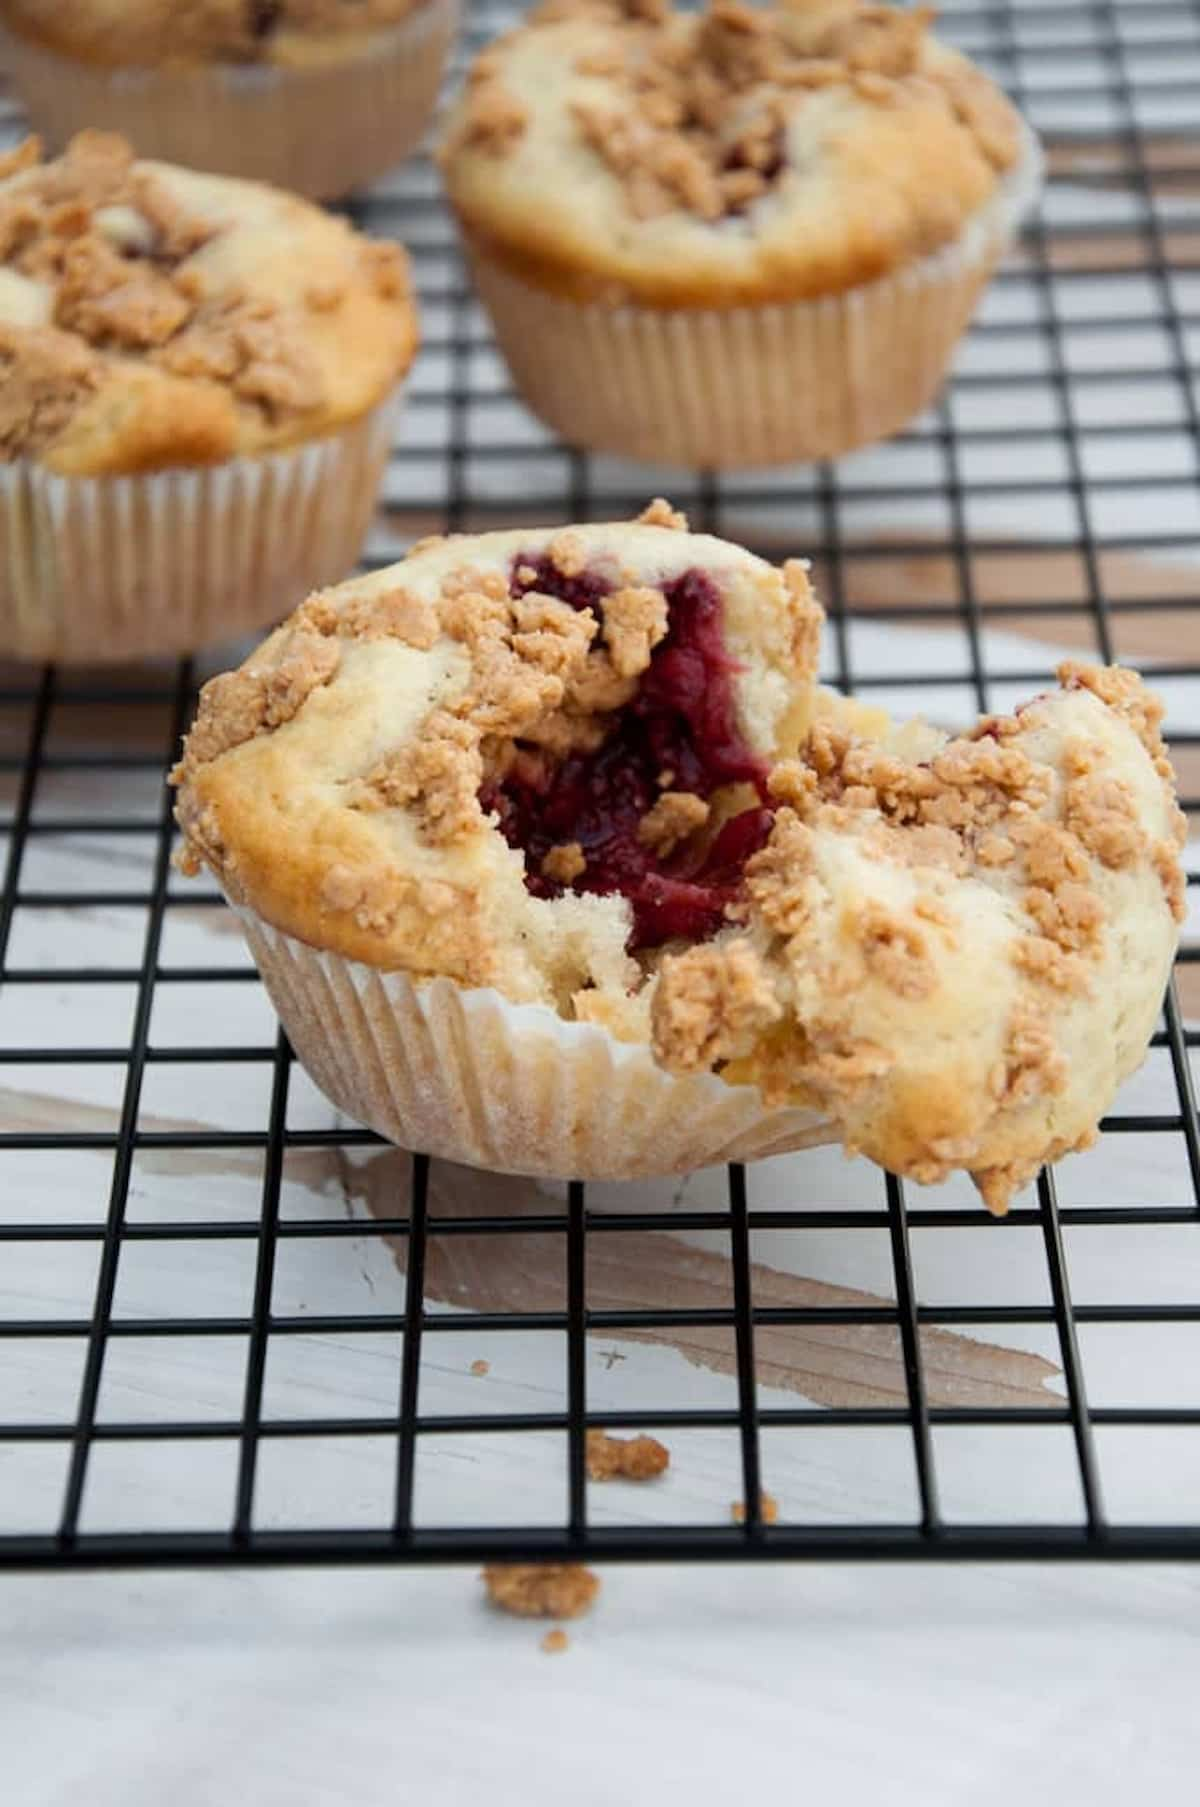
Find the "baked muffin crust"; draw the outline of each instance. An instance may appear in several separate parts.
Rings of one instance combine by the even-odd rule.
[[[717,0],[701,15],[674,14],[656,0],[549,0],[530,21],[482,53],[449,128],[442,156],[448,189],[468,235],[518,277],[576,299],[634,300],[648,306],[720,307],[821,296],[869,282],[955,242],[1019,163],[1029,137],[1007,99],[974,65],[930,36],[931,10],[859,4],[857,0],[801,0],[769,11]]]
[[[407,368],[416,347],[416,323],[404,254],[398,246],[366,240],[320,209],[269,187],[136,160],[128,143],[113,135],[85,131],[56,162],[42,163],[34,140],[0,162],[0,461],[29,457],[62,474],[92,476],[219,462],[240,454],[262,453],[334,432],[379,404]]]
[[[0,19],[46,47],[100,66],[153,66],[202,62],[269,63],[294,66],[359,51],[371,34],[403,21],[425,0],[190,0],[183,6],[176,0],[0,0]]]

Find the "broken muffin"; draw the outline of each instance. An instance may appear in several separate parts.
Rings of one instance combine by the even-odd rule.
[[[995,1209],[1044,1161],[1086,1143],[1120,1080],[1142,1059],[1167,979],[1182,910],[1180,825],[1155,702],[1132,672],[1064,667],[1061,690],[953,739],[921,727],[902,729],[822,694],[814,680],[821,613],[798,560],[780,569],[687,526],[659,502],[637,523],[455,537],[419,545],[400,565],[312,596],[242,668],[207,685],[175,779],[188,864],[210,866],[233,905],[296,1051],[335,1103],[401,1145],[500,1170],[555,1176],[633,1178],[836,1139],[920,1181],[967,1169]]]

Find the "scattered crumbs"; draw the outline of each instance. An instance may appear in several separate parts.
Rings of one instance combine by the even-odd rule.
[[[491,1605],[516,1616],[570,1619],[577,1618],[589,1610],[599,1590],[600,1578],[580,1563],[554,1564],[497,1563],[485,1566],[482,1576]]]
[[[555,1627],[545,1633],[541,1640],[540,1647],[543,1652],[550,1654],[557,1654],[565,1651],[569,1645],[569,1640],[566,1632],[560,1627]]]
[[[760,1495],[760,1512],[762,1523],[773,1524],[777,1522],[779,1514],[779,1507],[776,1498],[764,1490]],[[740,1524],[745,1522],[746,1510],[744,1501],[733,1502],[731,1510],[734,1522]]]
[[[476,1358],[470,1365],[470,1373],[475,1376],[481,1377],[487,1375],[490,1371],[490,1362],[482,1358]]]
[[[628,1439],[617,1439],[599,1428],[587,1431],[586,1446],[587,1475],[594,1481],[604,1481],[617,1478],[638,1481],[655,1479],[669,1467],[670,1455],[666,1446],[651,1436],[641,1435]]]

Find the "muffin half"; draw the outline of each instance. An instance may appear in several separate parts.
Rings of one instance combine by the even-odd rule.
[[[800,563],[777,570],[736,547],[690,532],[660,503],[639,523],[461,537],[422,545],[394,568],[315,595],[242,668],[207,685],[176,777],[187,864],[207,863],[240,914],[255,958],[297,1052],[332,1101],[401,1145],[507,1171],[557,1176],[635,1178],[837,1138],[920,1180],[967,1168],[994,1209],[1043,1161],[1085,1143],[1119,1082],[1142,1058],[1166,982],[1182,907],[1177,811],[1154,703],[1133,673],[1065,668],[1064,690],[954,740],[919,726],[900,730],[813,685],[820,616]]]
[[[274,183],[315,198],[337,197],[376,180],[416,148],[432,112],[458,15],[458,0],[212,0],[182,5],[156,0],[0,0],[5,63],[37,129],[57,148],[85,126],[125,132],[146,155],[223,174]]]
[[[834,456],[894,432],[932,400],[979,295],[1039,181],[1036,141],[999,90],[968,61],[929,35],[930,10],[819,0],[766,10],[713,0],[702,15],[675,13],[656,0],[549,0],[527,24],[482,53],[447,131],[442,165],[477,283],[518,389],[533,410],[567,440],[596,449],[684,465],[725,467]]]
[[[416,349],[416,319],[402,250],[368,241],[317,208],[276,190],[137,160],[121,138],[87,132],[56,162],[42,164],[33,140],[0,166],[0,646],[25,658],[109,659],[187,650],[277,620],[298,592],[341,575],[358,557],[386,459],[400,382]]]
[[[746,860],[770,829],[765,786],[772,763],[799,746],[811,710],[819,613],[799,563],[780,571],[734,546],[682,530],[664,507],[642,523],[460,537],[418,547],[401,565],[313,597],[238,671],[208,684],[178,772],[178,812],[191,858],[209,863],[241,915],[256,960],[299,1055],[333,1101],[399,1143],[510,1172],[628,1176],[789,1148],[827,1131],[817,1112],[764,1106],[755,1086],[667,1075],[649,1053],[649,983],[663,947],[705,938],[720,927]]]

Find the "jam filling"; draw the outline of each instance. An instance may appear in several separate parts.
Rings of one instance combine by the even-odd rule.
[[[724,924],[726,907],[737,895],[745,861],[765,844],[773,817],[765,803],[767,767],[742,738],[737,726],[731,677],[739,668],[723,644],[721,596],[709,577],[694,568],[662,587],[669,609],[668,633],[653,651],[634,698],[615,716],[610,734],[596,750],[574,754],[553,765],[539,749],[518,745],[517,758],[503,780],[481,791],[483,809],[496,814],[505,840],[525,853],[526,887],[537,897],[559,897],[565,888],[540,870],[550,849],[577,841],[587,864],[572,890],[628,897],[632,913],[631,952],[673,939],[704,940]],[[665,860],[639,839],[639,824],[665,790],[685,791],[707,800],[721,787],[749,783],[761,801],[726,820],[715,835],[698,835]],[[597,605],[613,586],[593,571],[565,577],[548,560],[521,556],[514,563],[528,581],[513,580],[514,595],[533,590],[556,597],[577,609]]]

